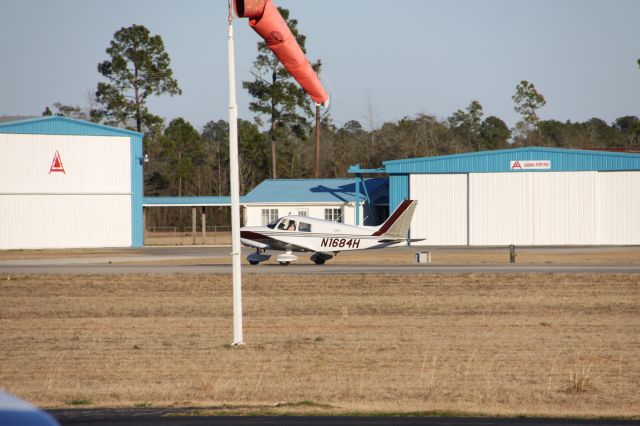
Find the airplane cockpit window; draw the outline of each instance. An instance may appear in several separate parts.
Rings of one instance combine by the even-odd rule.
[[[272,229],[292,231],[296,231],[297,229],[297,225],[295,220],[282,218],[283,219],[279,219],[272,223],[267,225],[268,227]]]
[[[298,227],[298,231],[305,232],[311,232],[311,224],[303,222],[299,222]]]
[[[275,229],[277,224],[278,224],[280,220],[279,218],[274,221],[268,224],[267,225],[268,228]]]

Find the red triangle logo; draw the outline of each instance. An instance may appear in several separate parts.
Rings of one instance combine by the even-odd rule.
[[[64,167],[62,163],[60,155],[58,151],[56,151],[50,168],[49,175],[53,172],[61,172],[65,174],[66,174]]]
[[[512,169],[522,169],[522,167],[519,161],[515,161],[512,167]]]

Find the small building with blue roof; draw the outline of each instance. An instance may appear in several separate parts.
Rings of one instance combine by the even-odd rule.
[[[355,224],[355,209],[357,197],[359,206],[365,225],[374,225],[379,223],[388,215],[388,180],[384,178],[374,178],[364,179],[360,185],[356,185],[355,179],[269,179],[264,181],[241,199],[241,203],[244,208],[244,222],[246,226],[256,226],[268,224],[281,216],[296,214],[351,224]],[[355,186],[359,187],[358,193]]]

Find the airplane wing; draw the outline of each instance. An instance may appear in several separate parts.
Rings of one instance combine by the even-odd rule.
[[[288,250],[299,251],[316,251],[310,246],[305,244],[303,238],[295,238],[294,234],[285,236],[279,235],[277,239],[273,236],[269,235],[265,232],[260,234],[245,233],[246,238],[241,238],[241,242],[246,246],[261,249]],[[257,237],[255,240],[250,238],[255,235]]]
[[[262,249],[266,249],[270,247],[269,245],[255,241],[249,239],[243,238],[241,238],[241,243],[246,246],[251,247]]]

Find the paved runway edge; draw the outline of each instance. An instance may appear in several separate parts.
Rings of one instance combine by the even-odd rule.
[[[242,271],[246,274],[290,274],[294,275],[355,274],[458,274],[481,273],[503,274],[516,273],[603,273],[626,274],[640,274],[640,265],[535,265],[531,264],[513,265],[374,265],[367,264],[357,265],[312,265],[298,264],[287,266],[273,265],[243,266]],[[172,265],[144,264],[107,264],[103,263],[89,264],[40,264],[32,263],[24,265],[10,263],[0,264],[0,276],[21,275],[44,275],[49,274],[94,275],[143,274],[231,274],[231,265],[198,264]]]
[[[427,412],[423,413],[411,413],[391,415],[365,416],[359,414],[334,416],[324,415],[251,416],[205,415],[200,414],[221,409],[219,408],[134,408],[130,409],[50,410],[49,413],[59,420],[63,426],[99,425],[103,426],[116,425],[120,426],[127,425],[169,425],[173,426],[218,425],[234,426],[251,425],[316,425],[351,426],[374,425],[422,425],[445,426],[497,425],[548,426],[566,425],[587,426],[611,426],[640,425],[640,420],[629,419],[589,418],[582,419],[576,418],[508,417],[452,416],[431,415]]]

